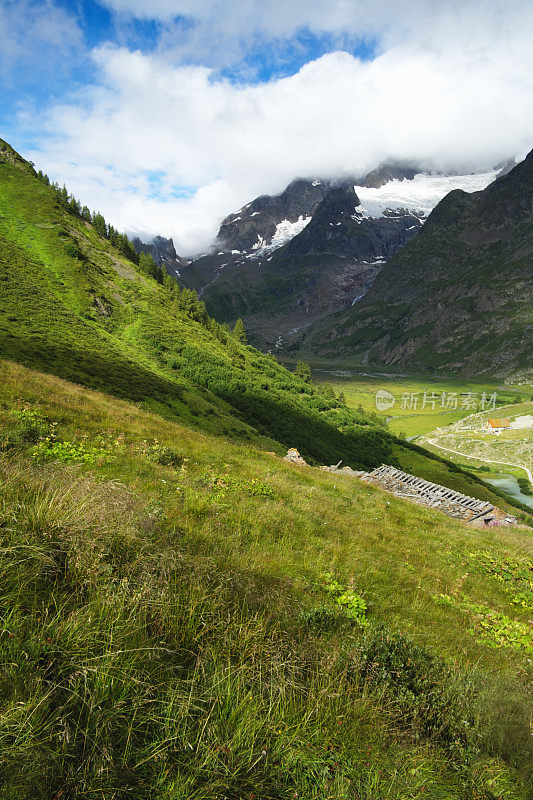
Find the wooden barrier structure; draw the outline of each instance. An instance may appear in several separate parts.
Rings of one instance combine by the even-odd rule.
[[[471,497],[404,472],[389,465],[383,464],[360,478],[363,480],[377,484],[384,488],[390,490],[397,496],[415,501],[427,507],[437,509],[449,515],[468,522],[490,516],[495,510],[498,516],[503,512],[498,512],[491,503]]]

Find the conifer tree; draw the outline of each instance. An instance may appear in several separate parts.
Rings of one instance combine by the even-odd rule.
[[[99,213],[94,213],[92,219],[92,224],[98,234],[103,237],[107,239],[107,228],[105,220],[103,216]]]
[[[296,363],[295,374],[299,378],[306,383],[311,383],[311,372],[309,364],[300,360]]]
[[[233,331],[233,336],[240,342],[244,344],[247,342],[247,339],[243,323],[240,317],[236,322]]]

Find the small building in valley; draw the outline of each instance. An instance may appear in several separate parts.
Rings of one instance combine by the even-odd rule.
[[[510,420],[506,418],[490,418],[487,422],[487,426],[486,426],[488,430],[501,430],[510,428]]]

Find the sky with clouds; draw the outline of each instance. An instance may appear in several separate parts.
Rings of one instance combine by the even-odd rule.
[[[329,0],[100,0],[0,0],[0,135],[119,228],[149,238],[157,233],[174,238],[177,251],[189,255],[208,248],[223,217],[259,194],[281,191],[292,178],[364,173],[386,159],[401,159],[448,171],[485,170],[511,157],[522,157],[533,145],[533,3],[529,0],[380,0]]]

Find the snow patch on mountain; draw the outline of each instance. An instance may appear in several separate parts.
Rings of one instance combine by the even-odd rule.
[[[355,210],[364,217],[370,217],[377,218],[383,216],[385,211],[404,209],[420,215],[427,216],[440,201],[451,191],[455,189],[461,189],[467,192],[476,192],[484,189],[497,177],[499,170],[495,169],[487,172],[467,175],[416,174],[413,179],[393,180],[378,188],[369,188],[355,184],[354,189],[360,201],[360,205]]]
[[[306,217],[300,216],[294,223],[286,219],[277,224],[275,232],[269,244],[267,244],[263,237],[259,236],[257,242],[254,246],[255,255],[262,255],[278,248],[285,244],[297,235],[308,225],[311,220],[311,216]]]

